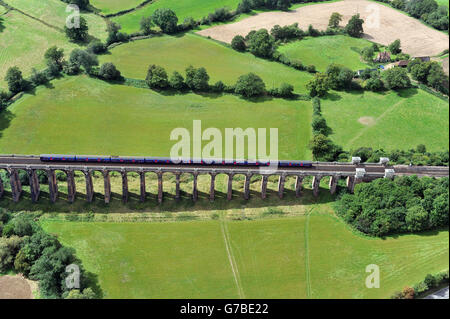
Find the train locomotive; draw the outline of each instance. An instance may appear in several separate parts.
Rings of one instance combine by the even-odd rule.
[[[266,160],[258,160],[254,161],[242,160],[212,159],[198,159],[188,158],[190,159],[181,158],[174,160],[170,158],[162,157],[137,157],[115,156],[83,155],[71,155],[49,154],[42,154],[39,159],[43,162],[57,162],[80,163],[107,163],[140,164],[167,165],[189,165],[212,166],[269,166],[270,162]],[[300,161],[282,160],[284,161],[278,161],[278,167],[312,167],[312,161]]]

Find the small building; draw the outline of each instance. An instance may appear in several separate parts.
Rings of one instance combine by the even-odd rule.
[[[402,60],[398,62],[397,65],[397,66],[405,68],[408,66],[409,62],[409,60]]]
[[[383,63],[390,62],[391,58],[390,53],[386,51],[382,51],[384,52],[379,52],[375,60],[373,61]]]
[[[431,60],[432,59],[428,56],[424,56],[422,57],[416,57],[413,59],[419,59],[423,62],[427,62]]]

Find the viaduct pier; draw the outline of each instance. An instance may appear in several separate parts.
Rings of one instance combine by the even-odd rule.
[[[332,194],[336,192],[338,180],[345,177],[348,190],[352,193],[356,184],[371,181],[378,178],[394,178],[398,176],[411,175],[437,177],[449,177],[449,167],[423,166],[389,165],[389,159],[381,158],[379,163],[366,163],[362,164],[360,158],[352,158],[352,163],[335,163],[313,162],[313,167],[284,167],[271,171],[267,171],[263,168],[247,166],[157,165],[149,164],[99,163],[79,163],[41,162],[39,156],[0,155],[0,170],[6,170],[11,188],[12,200],[17,203],[21,198],[22,186],[19,177],[19,171],[25,171],[29,178],[31,198],[33,202],[38,202],[40,193],[40,185],[37,172],[43,170],[47,174],[50,199],[54,203],[58,198],[58,182],[56,176],[56,171],[61,171],[65,173],[67,178],[68,202],[74,202],[76,194],[75,171],[81,171],[85,176],[86,197],[88,202],[92,202],[94,198],[94,191],[92,177],[93,172],[101,172],[104,180],[104,202],[109,203],[111,199],[111,183],[110,178],[111,172],[119,172],[122,178],[122,198],[124,202],[128,202],[128,173],[133,172],[140,175],[140,201],[144,202],[146,198],[146,173],[156,173],[158,182],[158,202],[163,203],[163,174],[174,174],[176,183],[175,194],[176,199],[181,198],[180,183],[180,174],[191,174],[193,178],[192,198],[195,202],[198,198],[197,180],[199,175],[210,175],[210,186],[209,199],[214,202],[215,196],[215,181],[217,175],[224,174],[228,176],[227,191],[227,199],[232,200],[233,184],[233,176],[240,175],[245,176],[244,189],[244,197],[247,201],[250,197],[250,181],[253,176],[261,176],[261,198],[266,198],[268,178],[272,176],[278,176],[278,196],[283,199],[285,182],[287,177],[295,177],[295,195],[300,198],[303,180],[308,176],[312,176],[312,189],[314,196],[319,196],[319,185],[322,178],[329,177],[329,187]],[[5,192],[3,182],[0,178],[0,200]]]

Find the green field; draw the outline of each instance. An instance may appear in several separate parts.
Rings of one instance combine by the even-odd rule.
[[[311,105],[309,101],[291,101],[280,99],[268,99],[251,102],[232,95],[225,96],[185,94],[181,95],[159,94],[151,90],[111,84],[83,76],[78,76],[52,82],[54,89],[38,88],[34,95],[27,95],[0,114],[0,153],[31,154],[53,153],[58,154],[107,154],[168,156],[175,141],[170,141],[170,132],[177,127],[192,129],[194,119],[202,120],[202,128],[216,127],[224,134],[224,128],[279,128],[279,157],[285,159],[292,158],[307,159],[311,156],[305,147],[310,138]]]
[[[335,36],[327,36],[314,38],[309,37],[302,40],[288,43],[279,47],[278,51],[284,54],[290,59],[298,59],[305,65],[315,65],[317,70],[322,72],[325,71],[329,64],[336,63],[344,65],[353,70],[363,69],[369,66],[369,65],[361,61],[358,51],[363,48],[371,45],[371,42],[364,39],[360,39],[342,35],[337,35]],[[320,47],[320,54],[316,53]]]
[[[439,4],[437,5],[443,5],[447,7],[449,7],[449,0],[437,0],[435,1]]]
[[[67,41],[64,34],[57,31],[15,11],[11,11],[3,16],[3,30],[0,29],[0,88],[6,89],[6,84],[4,80],[8,67],[17,66],[21,69],[25,76],[28,76],[33,67],[38,68],[44,68],[44,54],[47,49],[54,45],[65,49],[66,54],[72,49],[77,46],[68,42]]]
[[[338,144],[347,150],[364,147],[382,148],[386,150],[415,148],[419,144],[425,144],[429,151],[436,151],[449,150],[449,107],[448,103],[421,90],[409,89],[399,93],[391,91],[386,93],[356,92],[347,93],[343,92],[336,92],[328,95],[327,99],[322,99],[322,110],[329,126],[333,129],[333,133],[330,137]]]
[[[333,215],[319,213],[327,208],[317,204],[311,217],[264,219],[249,221],[231,221],[223,218],[215,221],[200,221],[165,223],[116,223],[43,221],[45,231],[56,234],[64,244],[75,248],[86,269],[98,275],[105,298],[334,298],[388,298],[395,291],[423,280],[427,273],[434,273],[448,268],[449,252],[448,230],[420,235],[406,235],[395,238],[371,239],[357,236]],[[365,288],[366,268],[370,263],[380,266],[380,289]]]
[[[56,27],[63,29],[67,18],[72,12],[66,12],[67,4],[59,0],[35,0],[31,1],[27,0],[6,0],[5,2],[18,9],[30,15]],[[106,26],[106,22],[100,17],[92,13],[81,13],[81,16],[86,19],[89,29],[89,34],[94,37],[103,41],[107,38]]]
[[[309,73],[301,72],[278,63],[257,58],[248,53],[240,53],[213,41],[191,34],[178,37],[166,36],[137,41],[122,45],[111,50],[111,55],[104,55],[100,57],[100,62],[113,62],[125,77],[145,79],[149,65],[154,64],[161,65],[168,71],[169,75],[176,70],[184,75],[186,67],[190,65],[206,68],[211,78],[211,84],[219,80],[227,84],[234,84],[240,75],[253,71],[265,81],[267,88],[277,87],[284,82],[294,85],[296,92],[306,93],[306,84],[312,77]]]
[[[124,32],[130,33],[139,31],[141,19],[152,15],[155,10],[161,8],[169,8],[174,11],[177,15],[180,23],[182,23],[186,17],[191,17],[195,19],[200,19],[212,12],[218,8],[227,7],[232,10],[236,9],[240,1],[241,0],[210,0],[206,1],[190,0],[158,0],[138,10],[121,16],[112,18],[112,20],[120,24]]]
[[[144,2],[144,0],[90,0],[90,4],[97,8],[98,9],[100,9],[103,14],[111,14],[124,10],[130,9],[135,7]]]

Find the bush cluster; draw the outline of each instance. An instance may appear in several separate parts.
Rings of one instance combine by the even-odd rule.
[[[373,236],[382,236],[395,233],[416,232],[434,229],[448,225],[449,219],[449,178],[434,179],[426,177],[420,179],[416,176],[398,177],[394,180],[386,179],[378,179],[370,183],[364,183],[356,185],[354,194],[344,194],[336,203],[336,212],[348,223],[363,233]]]
[[[89,298],[91,299],[101,297],[96,283],[89,279],[89,275],[83,268],[80,260],[76,258],[74,249],[65,247],[53,236],[45,233],[38,223],[34,221],[32,215],[23,213],[18,213],[13,215],[0,207],[0,272],[5,272],[13,270],[23,274],[28,278],[39,281],[39,287],[40,295],[45,298]],[[69,274],[66,271],[66,267],[74,263],[80,267],[80,290],[70,290],[66,285],[66,279]]]
[[[434,274],[427,274],[424,280],[414,285],[412,288],[407,286],[402,291],[398,291],[394,293],[391,297],[391,299],[415,299],[413,298],[424,296],[426,292],[430,290],[449,283],[449,270]]]

